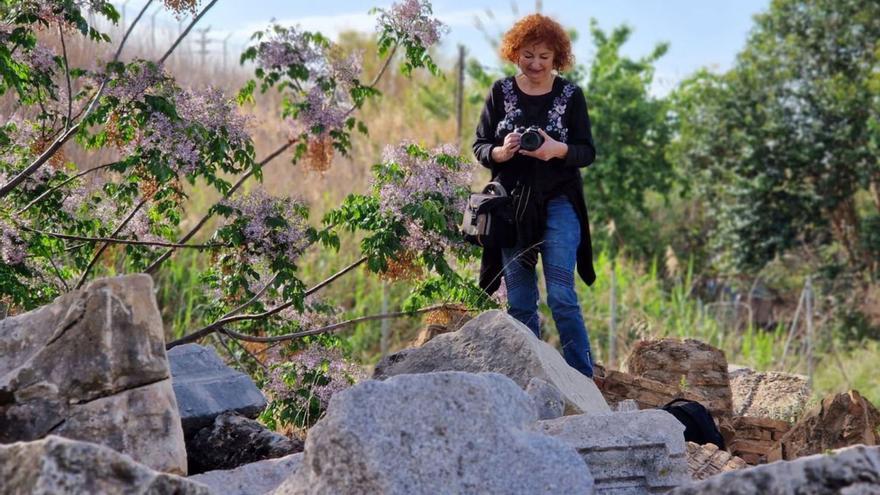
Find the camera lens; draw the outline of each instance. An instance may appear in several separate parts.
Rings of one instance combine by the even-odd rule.
[[[539,148],[543,143],[543,138],[537,131],[530,129],[523,133],[520,139],[520,147],[525,150],[529,151],[533,151]]]

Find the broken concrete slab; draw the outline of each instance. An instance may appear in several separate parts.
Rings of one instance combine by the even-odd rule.
[[[566,416],[561,418],[536,422],[535,430],[561,440],[576,450],[584,460],[594,478],[596,494],[662,493],[690,481],[684,437],[684,427],[673,415],[661,410],[643,410],[617,413]]]

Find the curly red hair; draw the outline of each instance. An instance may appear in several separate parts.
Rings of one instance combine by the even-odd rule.
[[[570,37],[559,23],[549,17],[535,13],[527,16],[516,22],[510,30],[505,33],[500,46],[500,53],[503,58],[515,64],[518,60],[520,50],[524,47],[543,42],[554,52],[553,60],[554,68],[561,71],[571,68],[574,62]]]

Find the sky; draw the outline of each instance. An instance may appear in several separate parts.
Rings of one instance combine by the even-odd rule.
[[[634,57],[648,55],[658,42],[669,42],[669,52],[657,64],[653,93],[666,94],[682,79],[702,67],[720,71],[728,69],[743,46],[753,23],[752,17],[768,8],[770,0],[546,0],[433,0],[434,14],[450,27],[440,47],[440,53],[452,60],[459,44],[463,44],[469,54],[489,66],[497,65],[498,57],[476,24],[478,18],[489,33],[500,35],[518,18],[534,11],[539,3],[542,12],[555,18],[567,28],[573,28],[582,33],[573,49],[578,62],[588,64],[593,56],[588,30],[590,19],[595,18],[603,30],[608,31],[624,23],[634,29],[630,39],[623,49],[624,54]],[[370,7],[388,8],[392,0],[352,0],[317,1],[279,0],[220,0],[199,23],[200,28],[210,27],[208,38],[213,40],[212,49],[220,53],[219,40],[229,37],[228,51],[239,53],[252,32],[266,27],[272,19],[284,25],[298,25],[307,30],[317,30],[333,38],[341,31],[352,29],[367,32],[375,32],[375,16],[368,14]],[[126,16],[132,19],[145,0],[130,0],[125,5]],[[157,12],[157,23],[177,27],[177,20],[164,12]]]

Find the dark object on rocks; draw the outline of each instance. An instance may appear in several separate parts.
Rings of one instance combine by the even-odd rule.
[[[705,480],[680,487],[670,492],[670,495],[736,495],[751,494],[774,495],[803,494],[824,495],[841,494],[864,495],[880,493],[880,448],[874,447],[856,446],[832,452],[830,455],[816,455],[791,461],[782,461],[746,469],[723,473]]]
[[[303,451],[303,444],[302,440],[293,440],[267,429],[255,420],[242,417],[232,413],[225,413],[216,417],[213,425],[200,430],[186,442],[189,471],[191,475],[213,470],[228,470],[246,464],[268,459],[280,457]]]
[[[626,362],[627,371],[632,374],[675,386],[682,390],[694,393],[701,397],[700,402],[704,404],[717,419],[732,415],[732,396],[728,374],[728,365],[723,351],[697,340],[662,339],[653,341],[641,341],[636,344]]]
[[[880,435],[880,412],[855,390],[844,393],[828,396],[816,407],[804,415],[802,419],[786,433],[768,455],[770,461],[781,459],[791,460],[804,456],[857,444],[877,445]]]
[[[168,354],[174,392],[176,396],[185,437],[189,439],[198,430],[212,424],[215,417],[225,412],[233,412],[249,418],[256,418],[266,406],[266,399],[249,376],[226,366],[213,349],[195,344],[186,344],[169,349]]]
[[[719,431],[711,414],[706,407],[697,402],[683,399],[675,399],[661,408],[672,415],[685,426],[684,436],[686,441],[696,443],[701,445],[709,443],[715,444],[720,449],[725,449],[725,442]]]
[[[187,471],[184,439],[166,357],[162,319],[154,298],[152,278],[139,274],[110,278],[96,279],[84,288],[60,296],[51,303],[30,312],[0,320],[0,443],[35,440],[51,434],[108,446],[155,470],[185,475]]]
[[[702,480],[707,479],[719,473],[737,470],[747,468],[748,464],[742,459],[732,455],[726,451],[718,449],[716,445],[709,443],[710,444],[701,445],[691,442],[687,442],[687,456],[689,471],[692,478],[696,480]]]
[[[5,495],[32,494],[117,494],[180,495],[212,495],[208,487],[182,477],[155,471],[112,449],[101,445],[50,435],[40,440],[0,446],[0,493]]]

